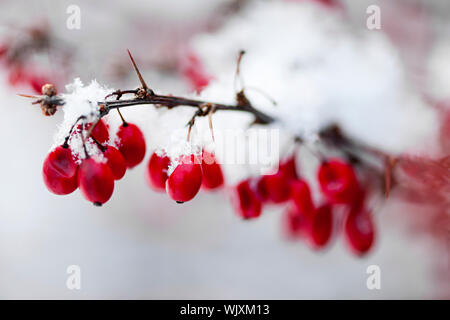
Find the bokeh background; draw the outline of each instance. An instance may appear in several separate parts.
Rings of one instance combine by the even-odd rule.
[[[60,111],[53,117],[43,117],[39,109],[15,93],[32,93],[32,87],[22,84],[11,85],[7,68],[3,65],[0,74],[1,146],[0,169],[0,299],[39,298],[75,299],[104,298],[259,299],[340,298],[373,299],[449,297],[448,234],[445,241],[436,241],[433,232],[420,232],[420,213],[428,214],[423,207],[392,199],[374,204],[378,243],[369,255],[359,259],[350,253],[341,236],[324,252],[315,252],[303,243],[286,241],[283,237],[279,210],[269,210],[257,221],[243,221],[235,215],[227,191],[200,194],[192,202],[179,206],[165,195],[152,192],[145,182],[145,163],[127,172],[126,177],[118,183],[112,199],[102,208],[95,207],[83,199],[78,191],[68,196],[58,197],[48,192],[41,178],[41,167],[63,115]],[[389,68],[402,73],[402,81],[414,97],[420,97],[422,107],[433,101],[446,101],[450,96],[449,29],[450,3],[444,0],[342,1],[338,10],[312,0],[294,1],[197,0],[103,1],[40,1],[3,0],[0,4],[0,43],[16,43],[26,38],[29,27],[45,25],[51,33],[58,47],[33,57],[35,64],[44,69],[50,79],[56,79],[60,91],[77,76],[87,83],[93,79],[114,88],[134,88],[137,84],[125,52],[126,47],[132,50],[150,84],[160,92],[190,94],[192,88],[180,69],[184,55],[196,50],[210,72],[218,78],[221,71],[229,69],[236,57],[224,59],[220,53],[222,41],[227,54],[235,42],[228,43],[222,28],[239,33],[239,29],[230,27],[255,11],[271,2],[280,2],[280,6],[299,6],[303,12],[313,12],[324,19],[310,19],[303,30],[290,30],[304,34],[329,24],[339,26],[339,32],[354,39],[376,36],[382,39],[382,50],[366,58],[372,62],[396,61]],[[382,30],[369,31],[366,26],[367,6],[375,4],[381,8]],[[423,121],[401,128],[402,135],[411,128],[411,137],[416,137],[414,128],[423,127],[431,132],[440,126],[439,116],[427,114]],[[80,265],[82,275],[82,290],[69,290],[66,286],[68,265]],[[366,268],[373,264],[381,267],[381,290],[368,290]],[[66,26],[69,5],[78,5],[81,10],[81,29],[69,30]],[[353,73],[350,61],[342,61],[343,68],[320,69],[325,75],[336,79]],[[261,63],[268,57],[267,69],[276,68],[276,62],[263,49],[260,54],[251,51],[248,55]],[[346,92],[352,103],[369,98],[356,88]],[[268,17],[265,28],[278,30],[281,22],[278,15],[275,20]],[[373,125],[381,131],[395,136],[395,130],[379,122]],[[311,52],[333,57],[333,45]],[[374,74],[374,84],[390,80],[390,74]],[[256,63],[246,76],[257,82]],[[363,126],[354,126],[351,132],[365,134]],[[70,57],[61,62],[57,56],[67,51]],[[390,97],[390,91],[379,96],[381,103]],[[218,85],[205,94],[212,95],[222,88]],[[247,22],[255,31],[260,20]],[[410,145],[407,136],[396,147]],[[146,126],[146,134],[151,140],[153,128]],[[372,141],[385,141],[390,137],[381,135]],[[140,117],[130,109],[127,117]],[[358,51],[358,41],[348,43]],[[346,42],[337,42],[336,47],[345,48]],[[368,51],[361,50],[358,57],[363,57]],[[405,117],[412,112],[402,108]],[[286,35],[285,44],[294,38]],[[240,38],[233,33],[229,39]]]

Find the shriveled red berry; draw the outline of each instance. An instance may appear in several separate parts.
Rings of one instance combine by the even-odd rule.
[[[360,191],[355,172],[352,166],[347,163],[337,159],[331,159],[322,163],[318,172],[318,178],[321,190],[328,200],[333,203],[350,204],[359,197]]]
[[[261,214],[262,204],[260,199],[256,193],[252,188],[249,180],[247,179],[239,183],[235,188],[235,205],[237,213],[244,219],[250,219],[259,217]]]
[[[345,233],[347,242],[352,250],[358,255],[362,255],[366,253],[370,250],[373,245],[375,236],[374,226],[372,218],[370,213],[362,206],[359,208],[353,208],[349,213],[346,220],[345,225]]]
[[[214,154],[205,150],[204,149],[202,157],[202,172],[203,176],[202,181],[202,188],[212,190],[210,189],[215,189],[223,186],[224,182],[224,178],[223,173],[221,167],[216,158]]]
[[[145,156],[146,148],[146,144],[144,136],[142,132],[136,125],[129,123],[125,123],[120,126],[117,135],[120,140],[119,150],[122,154],[127,164],[127,168],[132,168],[139,164],[143,160]]]
[[[78,185],[77,177],[78,167],[74,160],[69,147],[59,146],[49,153],[46,158],[43,165],[43,174],[44,182],[48,189],[53,193],[60,195],[70,194],[77,189]]]
[[[297,179],[292,181],[290,185],[290,196],[295,207],[297,211],[305,215],[311,215],[314,211],[314,206],[313,201],[311,195],[310,189],[306,181],[301,179]]]
[[[103,204],[109,200],[114,190],[114,177],[112,172],[107,163],[98,161],[92,158],[88,158],[83,161],[79,169],[78,179],[79,187],[84,197],[89,201],[99,206]]]
[[[183,156],[180,158],[180,162],[172,173],[171,173],[166,182],[166,190],[171,198],[179,203],[182,203],[193,199],[200,189],[202,181],[202,177],[201,160],[193,155],[188,156]]]
[[[324,247],[329,241],[331,237],[333,226],[333,222],[332,209],[330,205],[326,204],[317,208],[311,218],[310,225],[309,236],[310,242],[314,248],[318,249]]]
[[[125,175],[126,169],[127,169],[125,160],[119,150],[112,146],[105,146],[106,150],[103,153],[103,154],[107,161],[107,163],[110,168],[115,180],[119,180]]]
[[[168,169],[171,161],[169,157],[164,155],[158,155],[155,151],[150,158],[147,167],[147,179],[150,186],[157,191],[166,191],[166,182],[168,178]]]

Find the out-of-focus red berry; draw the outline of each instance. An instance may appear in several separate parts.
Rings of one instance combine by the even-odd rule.
[[[304,236],[305,231],[307,226],[307,217],[296,210],[295,206],[289,206],[283,214],[282,221],[282,225],[285,237],[290,240],[297,240]]]
[[[188,80],[189,84],[192,88],[192,89],[198,93],[202,91],[209,83],[211,81],[212,77],[206,73],[203,65],[198,57],[192,53],[189,53],[185,56],[184,56],[181,62],[181,71],[184,77]]]
[[[331,159],[321,164],[318,173],[318,179],[321,190],[330,202],[340,204],[351,204],[360,197],[360,190],[354,169],[351,165],[338,159]]]
[[[330,239],[332,234],[333,224],[332,208],[328,203],[317,208],[311,218],[309,226],[309,236],[310,242],[314,248],[318,249],[326,246]]]
[[[290,180],[286,177],[280,172],[275,174],[262,176],[258,181],[257,186],[258,193],[261,197],[262,200],[274,203],[282,203],[288,200],[290,196]]]
[[[202,180],[202,188],[208,190],[216,189],[222,187],[224,183],[224,178],[223,173],[221,167],[216,158],[214,154],[208,151],[203,150],[202,157],[202,165],[201,163],[203,177]]]
[[[46,84],[51,82],[46,76],[37,74],[31,74],[33,75],[28,75],[27,80],[28,83],[31,87],[35,94],[41,94],[42,88],[42,86]]]
[[[373,245],[375,237],[375,233],[373,221],[370,212],[362,206],[359,206],[350,210],[350,211],[346,219],[345,226],[345,233],[348,244],[355,254],[359,255],[363,255],[369,251]]]
[[[234,188],[235,196],[234,202],[238,215],[245,219],[250,219],[259,217],[261,214],[262,204],[260,199],[252,188],[249,179],[245,179]]]
[[[279,167],[279,171],[287,178],[292,180],[293,179],[297,179],[298,175],[296,165],[296,159],[295,155],[293,155],[288,158],[280,163]]]
[[[291,182],[290,187],[290,196],[295,207],[297,211],[305,215],[310,216],[314,211],[314,206],[309,187],[305,180],[298,179]]]

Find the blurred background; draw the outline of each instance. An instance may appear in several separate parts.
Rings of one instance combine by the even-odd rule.
[[[301,242],[288,242],[283,235],[279,208],[270,208],[256,221],[243,221],[234,213],[228,191],[200,194],[192,201],[179,206],[164,194],[154,193],[145,182],[145,163],[127,172],[126,177],[117,183],[114,195],[105,206],[98,208],[83,199],[79,191],[63,197],[49,193],[42,180],[42,163],[53,143],[54,135],[63,118],[63,112],[45,118],[38,109],[16,93],[34,94],[46,81],[54,82],[60,91],[77,76],[87,84],[93,79],[112,88],[135,88],[138,84],[125,50],[131,49],[148,83],[158,92],[190,95],[210,81],[191,74],[200,70],[213,79],[201,94],[205,98],[227,102],[233,95],[232,82],[238,50],[248,50],[242,71],[245,81],[265,90],[282,105],[279,110],[289,131],[302,130],[311,133],[331,114],[351,136],[359,136],[363,142],[396,154],[407,152],[426,157],[448,157],[450,89],[450,22],[450,2],[443,0],[354,1],[298,0],[248,0],[50,1],[3,0],[0,4],[0,55],[6,46],[18,48],[22,68],[3,62],[0,67],[1,148],[0,169],[0,298],[86,299],[93,298],[146,299],[346,299],[449,298],[449,187],[444,185],[444,201],[408,201],[394,194],[386,201],[375,201],[372,208],[377,229],[377,244],[367,256],[357,258],[347,248],[342,237],[337,235],[327,250],[316,252]],[[143,112],[129,109],[125,115],[143,126],[150,149],[157,146],[163,131],[155,132],[159,114],[151,111],[142,119]],[[81,269],[81,290],[68,290],[66,268],[77,264]],[[377,264],[381,270],[381,290],[368,290],[366,268]],[[370,30],[367,25],[369,5],[380,7],[381,29]],[[68,20],[79,7],[81,28],[71,28]],[[306,161],[300,164],[307,176],[314,175],[314,166]],[[264,110],[271,110],[270,103],[255,95]],[[234,182],[232,168],[227,168],[229,182]],[[313,116],[304,116],[304,110],[312,110]],[[164,113],[166,121],[177,114]]]

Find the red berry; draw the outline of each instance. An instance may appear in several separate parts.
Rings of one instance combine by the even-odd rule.
[[[293,179],[297,179],[298,175],[297,175],[295,155],[285,161],[280,163],[278,171],[275,174],[262,176],[259,180],[257,184],[257,192],[262,201],[267,201],[275,203],[282,203],[288,200],[290,195],[290,184]]]
[[[181,64],[181,71],[184,77],[188,80],[191,87],[198,93],[202,91],[209,83],[211,81],[211,77],[206,73],[203,66],[201,62],[197,56],[193,54],[188,54],[184,59]]]
[[[309,236],[310,242],[316,249],[321,248],[325,246],[329,241],[331,237],[333,224],[333,219],[331,205],[326,204],[317,208],[312,217],[310,223],[309,228]]]
[[[108,201],[113,193],[114,187],[114,177],[112,172],[107,163],[97,161],[92,158],[85,159],[80,166],[78,177],[79,187],[84,197],[88,200],[99,206]]]
[[[29,82],[28,83],[36,94],[41,94],[43,84],[50,83],[46,76],[40,75],[29,75],[27,81]]]
[[[446,109],[446,111],[443,111],[442,114],[441,119],[442,119],[440,131],[440,142],[442,150],[444,154],[449,154],[450,152],[450,109]]]
[[[109,138],[108,125],[106,125],[104,121],[100,119],[97,124],[93,130],[91,134],[99,143],[103,144],[108,142]],[[88,131],[92,124],[89,124],[85,127]]]
[[[262,204],[260,199],[254,190],[251,187],[250,182],[248,179],[241,182],[235,187],[236,199],[235,204],[237,212],[242,218],[247,219],[256,218],[261,215]]]
[[[11,68],[8,75],[8,81],[11,86],[15,86],[24,83],[26,80],[26,76],[24,71],[23,71],[22,67],[17,66]]]
[[[117,134],[120,140],[119,150],[122,154],[127,164],[127,168],[132,168],[139,164],[143,160],[145,156],[146,148],[146,144],[143,133],[136,125],[130,123],[126,123],[121,125]]]
[[[318,173],[318,178],[321,189],[323,193],[327,198],[327,199],[333,203],[337,203],[350,204],[359,197],[359,187],[354,169],[348,164],[338,159],[332,159],[321,164]]]
[[[294,206],[289,206],[287,210],[283,213],[283,227],[284,233],[288,239],[293,240],[298,239],[303,236],[303,234],[305,231],[307,220],[307,218],[296,210]]]
[[[297,211],[305,215],[311,215],[314,211],[314,206],[311,195],[310,189],[307,183],[303,179],[299,179],[291,182],[291,191],[290,196],[294,204]]]
[[[104,157],[107,159],[107,163],[110,168],[115,180],[119,180],[125,175],[126,169],[127,169],[125,160],[119,150],[112,146],[105,146],[106,150],[103,153]]]
[[[109,140],[109,135],[108,126],[101,118],[93,130],[92,129],[91,136],[94,138],[100,143],[103,144],[108,142]],[[90,129],[93,124],[92,123],[88,123],[84,126],[86,131]],[[77,132],[80,132],[81,128],[81,125],[77,125]]]
[[[373,244],[375,235],[374,226],[371,215],[363,206],[358,209],[353,208],[349,213],[345,223],[345,233],[347,242],[352,250],[358,255],[362,255],[369,251]]]
[[[168,178],[166,182],[166,190],[171,198],[179,203],[182,203],[193,199],[200,189],[202,181],[202,173],[200,161],[201,160],[192,155],[189,156],[182,156],[180,159],[180,163]]]
[[[298,175],[296,167],[296,159],[295,155],[293,155],[286,160],[280,163],[279,168],[279,170],[286,178],[291,179],[298,179]]]
[[[166,181],[168,178],[168,168],[170,164],[170,158],[166,156],[159,156],[155,151],[150,158],[147,167],[147,179],[151,187],[157,191],[166,191]]]
[[[224,178],[220,164],[217,161],[214,154],[207,151],[203,151],[201,168],[202,166],[202,187],[205,189],[215,189],[223,186],[224,182]]]
[[[284,202],[288,200],[290,195],[290,180],[284,175],[280,172],[278,172],[275,174],[262,176],[259,180],[257,184],[257,190],[260,197],[263,201],[269,201],[275,203],[280,203]]]
[[[317,4],[321,5],[330,9],[343,9],[343,7],[342,3],[338,0],[308,0],[308,1],[317,3]],[[297,2],[304,2],[307,0],[288,0],[286,1]]]
[[[1,43],[0,46],[0,59],[4,57],[7,53],[9,49],[9,45],[5,43]]]
[[[56,194],[61,195],[69,194],[76,190],[78,186],[77,177],[78,167],[73,159],[72,153],[68,147],[59,146],[47,155],[43,165],[43,174],[44,182],[49,190],[50,191]]]

